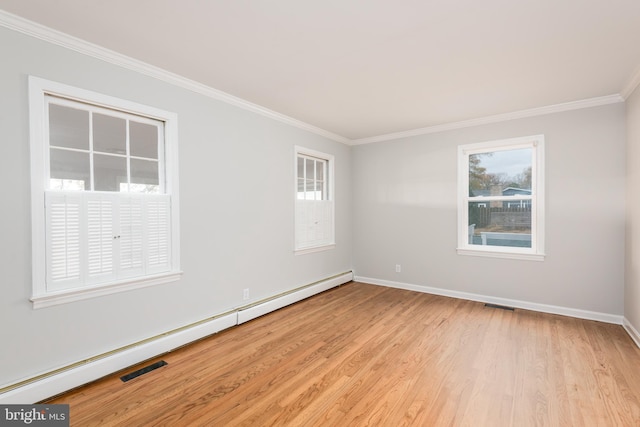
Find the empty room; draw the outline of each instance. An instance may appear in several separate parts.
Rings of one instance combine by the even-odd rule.
[[[42,413],[75,426],[203,425],[371,426],[640,426],[640,172],[640,46],[640,2],[630,0],[446,1],[302,1],[0,0],[0,178],[6,185],[0,212],[2,281],[0,287],[0,425],[21,425]]]

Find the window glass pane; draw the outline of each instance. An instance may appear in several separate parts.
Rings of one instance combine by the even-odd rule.
[[[315,196],[314,194],[315,200],[325,200],[324,194],[323,191],[323,183],[318,181],[316,181],[315,190]]]
[[[327,162],[320,160],[316,161],[316,180],[320,181],[324,180],[324,167],[326,163]]]
[[[127,184],[127,166],[126,157],[94,154],[94,191],[120,191],[122,183]]]
[[[85,189],[90,191],[90,170],[89,153],[52,148],[50,150],[50,189],[69,190],[75,189],[80,190]]]
[[[468,203],[469,217],[469,244],[476,245],[519,247],[531,248],[531,200],[518,199],[506,201],[494,201],[486,203],[478,202],[472,202]]]
[[[311,180],[315,179],[314,166],[314,160],[310,159],[306,159],[306,178]]]
[[[153,159],[158,159],[158,127],[152,125],[130,121],[130,156],[143,157]]]
[[[85,111],[53,104],[49,104],[49,137],[51,146],[89,150],[89,112]]]
[[[159,193],[160,189],[159,184],[158,161],[131,159],[130,161],[131,173],[131,182],[129,191],[133,192],[152,193]]]
[[[314,181],[307,178],[306,182],[305,195],[305,199],[308,200],[315,200],[314,193]]]
[[[304,179],[304,158],[300,157],[298,157],[297,160],[297,177],[300,179]]]
[[[304,186],[305,180],[301,178],[300,177],[297,181],[297,199],[300,200],[304,200],[305,198],[305,191]]]
[[[469,155],[469,196],[498,196],[518,194],[531,195],[532,161],[532,148],[497,151]]]
[[[93,113],[93,147],[94,151],[116,154],[126,155],[126,121],[123,119],[101,114]]]
[[[50,181],[49,189],[53,190],[74,191],[81,191],[85,190],[85,182],[81,180],[61,179],[55,179],[51,178]]]

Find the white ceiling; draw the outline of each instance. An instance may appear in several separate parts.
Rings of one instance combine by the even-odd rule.
[[[640,0],[225,0],[0,0],[0,9],[180,75],[277,112],[352,140],[622,93],[637,81],[640,62]]]

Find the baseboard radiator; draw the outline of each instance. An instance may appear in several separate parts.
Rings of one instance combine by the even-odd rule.
[[[349,271],[312,283],[291,290],[211,317],[203,320],[91,358],[12,384],[0,388],[0,404],[26,404],[35,403],[96,380],[123,369],[169,352],[177,348],[261,316],[353,280],[353,272]]]

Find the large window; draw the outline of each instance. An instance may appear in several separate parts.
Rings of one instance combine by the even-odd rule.
[[[543,178],[544,136],[538,136],[519,138],[459,146],[458,253],[465,254],[539,260],[544,258],[544,182]]]
[[[179,277],[179,256],[176,118],[172,113],[37,78],[30,77],[33,256],[33,301],[36,308],[174,280]]]
[[[333,156],[296,146],[295,159],[295,247],[296,253],[303,253],[326,249],[334,248],[334,213],[333,190]]]

